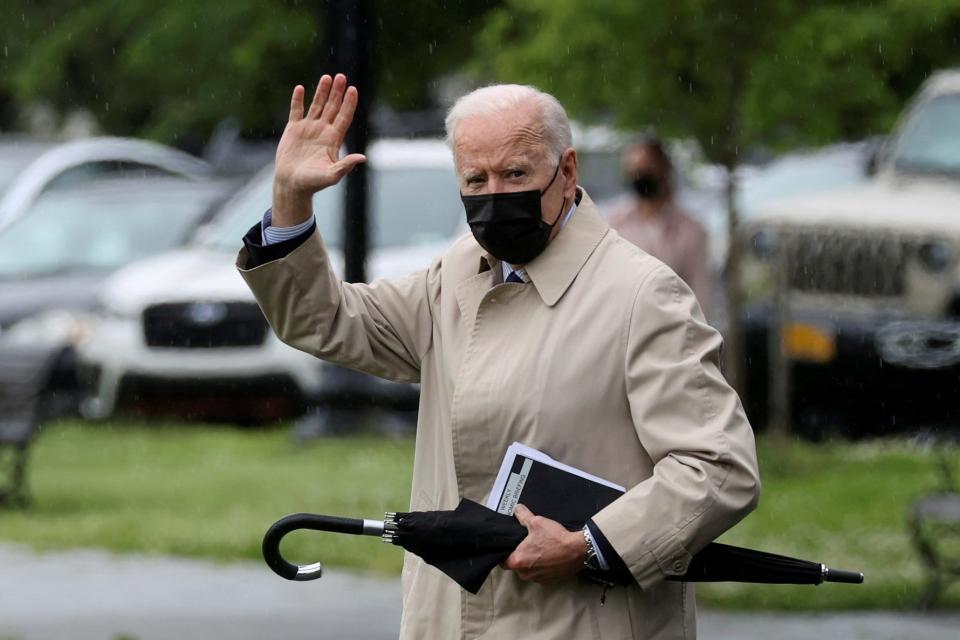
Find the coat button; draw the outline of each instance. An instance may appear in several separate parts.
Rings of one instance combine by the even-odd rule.
[[[686,565],[684,561],[680,559],[676,559],[673,564],[673,568],[678,574],[686,572]]]

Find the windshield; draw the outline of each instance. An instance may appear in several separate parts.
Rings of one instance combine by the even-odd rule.
[[[15,221],[0,234],[0,277],[25,277],[70,271],[99,270],[113,270],[133,260],[168,250],[181,242],[215,197],[214,193],[193,188],[181,190],[168,186],[161,191],[154,188],[145,191],[141,189],[98,191],[91,195],[73,189],[45,194],[28,213]]]
[[[452,168],[413,168],[372,170],[370,178],[371,246],[380,248],[413,247],[451,239],[456,232],[463,214],[456,181]],[[224,211],[205,237],[207,244],[226,251],[235,251],[249,228],[259,220],[271,204],[273,176],[268,171],[242,197],[227,204]],[[343,238],[342,208],[344,195],[342,183],[315,194],[313,201],[318,227],[328,248],[341,248]]]
[[[0,148],[0,195],[12,184],[14,179],[29,163],[35,156],[39,154],[39,150],[34,152],[32,148],[23,149],[19,147],[15,146],[12,148]]]
[[[960,94],[940,96],[922,104],[909,116],[897,139],[893,155],[893,162],[896,169],[908,171],[960,174]]]

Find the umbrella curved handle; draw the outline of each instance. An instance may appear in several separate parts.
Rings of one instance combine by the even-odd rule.
[[[322,576],[323,568],[320,562],[307,565],[295,565],[285,560],[280,551],[280,543],[284,536],[293,531],[303,529],[358,535],[373,535],[380,536],[384,531],[384,522],[377,521],[304,513],[299,513],[286,516],[273,524],[265,534],[262,544],[262,551],[265,562],[278,575],[289,580],[298,581],[316,580]]]

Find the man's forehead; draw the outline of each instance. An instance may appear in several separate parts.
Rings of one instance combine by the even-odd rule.
[[[453,150],[458,166],[465,168],[472,163],[481,162],[538,162],[546,153],[547,147],[543,123],[536,112],[531,113],[518,110],[518,112],[504,112],[490,116],[479,116],[466,119],[459,124],[455,132]]]

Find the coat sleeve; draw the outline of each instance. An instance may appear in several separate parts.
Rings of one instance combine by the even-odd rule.
[[[249,247],[242,248],[237,259],[238,270],[252,291],[271,326],[281,340],[293,347],[329,361],[388,379],[411,382],[419,382],[421,361],[431,345],[432,333],[431,284],[439,283],[439,259],[428,269],[402,278],[379,280],[369,284],[343,283],[334,272],[320,234],[315,228],[307,238],[285,255],[264,263],[252,256]]]
[[[690,289],[668,268],[659,265],[639,286],[625,330],[625,382],[631,416],[640,442],[654,462],[652,477],[629,489],[626,494],[594,516],[593,520],[643,589],[670,575],[680,575],[686,572],[691,556],[743,518],[756,505],[759,494],[759,477],[753,434],[735,391],[726,382],[719,369],[721,339],[717,331],[705,323]]]

